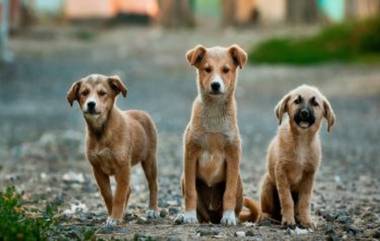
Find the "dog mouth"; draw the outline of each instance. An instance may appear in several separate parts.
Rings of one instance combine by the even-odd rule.
[[[89,116],[97,116],[101,114],[102,113],[95,110],[88,111],[87,109],[87,111],[83,111],[84,115]]]
[[[297,125],[301,128],[303,129],[307,129],[311,127],[315,122],[315,118],[313,114],[314,113],[310,113],[306,116],[301,114],[301,112],[299,112],[294,116],[294,120]]]
[[[213,91],[213,90],[209,92],[209,95],[214,96],[218,96],[223,95],[223,92],[219,91]]]

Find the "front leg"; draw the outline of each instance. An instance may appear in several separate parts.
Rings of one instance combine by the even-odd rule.
[[[131,166],[128,165],[121,167],[117,174],[115,175],[116,187],[115,193],[113,201],[112,210],[111,216],[107,219],[107,224],[111,225],[115,225],[119,220],[120,222],[123,216],[124,211],[124,207],[128,206],[127,205],[126,201],[127,199],[128,191],[130,183],[130,167]]]
[[[298,201],[296,205],[297,217],[297,219],[301,225],[307,228],[314,228],[314,225],[311,219],[310,212],[310,202],[312,194],[314,179],[314,173],[308,173],[310,174],[305,174],[305,176],[303,179],[299,188],[299,194],[298,192],[299,197]]]
[[[196,146],[189,143],[185,143],[184,152],[184,173],[183,188],[183,192],[185,200],[185,204],[184,223],[198,223],[197,214],[196,215],[197,202],[196,179],[196,169],[198,157],[199,150]]]
[[[294,210],[294,202],[291,193],[286,172],[283,167],[280,166],[280,167],[275,170],[276,180],[276,185],[280,201],[281,208],[282,220],[281,222],[283,226],[289,226],[294,227],[295,225]]]
[[[240,173],[239,167],[240,159],[240,143],[228,146],[225,150],[226,156],[226,186],[223,198],[223,216],[220,223],[227,225],[236,225],[236,218],[235,214],[238,180]]]
[[[112,192],[110,183],[110,179],[108,175],[102,172],[99,168],[95,167],[93,167],[93,170],[95,178],[106,206],[108,213],[108,215],[111,215],[112,211],[112,201],[113,197],[112,196]]]

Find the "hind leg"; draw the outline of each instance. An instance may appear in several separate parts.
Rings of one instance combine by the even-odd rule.
[[[260,216],[259,221],[261,221],[267,218],[271,218],[278,219],[278,215],[280,207],[279,208],[278,202],[276,199],[276,188],[274,184],[268,175],[267,173],[263,178],[261,186],[260,199],[261,210],[262,212]]]
[[[148,183],[149,192],[149,209],[147,213],[148,218],[156,218],[160,215],[158,214],[157,199],[158,189],[157,172],[157,168],[155,152],[153,152],[153,154],[146,160],[142,162],[142,166]]]

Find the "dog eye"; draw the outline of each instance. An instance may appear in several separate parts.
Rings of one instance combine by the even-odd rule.
[[[293,102],[296,104],[301,104],[302,102],[303,101],[301,96],[298,96],[296,100]]]
[[[211,67],[207,67],[204,69],[206,71],[204,72],[211,73],[212,70]]]
[[[81,95],[85,97],[86,96],[90,93],[89,92],[88,90],[85,90],[81,92]]]
[[[315,99],[315,98],[314,96],[310,101],[311,105],[316,107],[320,105],[318,103]]]
[[[230,70],[230,69],[226,67],[225,66],[222,70],[224,74],[227,74]]]
[[[99,91],[98,94],[100,96],[105,96],[106,94],[107,93],[103,91]]]

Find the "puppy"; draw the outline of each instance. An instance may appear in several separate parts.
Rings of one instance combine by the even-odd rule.
[[[239,167],[241,155],[241,146],[240,135],[237,120],[237,113],[235,95],[235,90],[237,81],[238,69],[243,67],[247,60],[247,55],[238,45],[233,45],[227,48],[221,47],[206,48],[199,45],[185,53],[188,63],[197,69],[197,79],[198,95],[193,104],[191,118],[184,132],[184,170],[181,182],[185,204],[184,223],[193,223],[204,222],[221,223],[227,225],[236,225],[236,216],[242,208],[242,186]]]
[[[314,178],[319,167],[321,158],[321,146],[319,132],[322,120],[326,118],[328,126],[327,128],[329,132],[335,123],[335,114],[328,100],[317,88],[311,86],[303,85],[291,91],[282,98],[275,108],[275,114],[280,125],[277,134],[271,142],[268,149],[267,156],[267,172],[263,178],[260,197],[261,213],[260,219],[266,218],[270,218],[278,220],[285,226],[293,226],[297,223],[306,228],[312,228],[314,227],[310,214],[310,204],[313,188]],[[287,121],[282,123],[283,116],[286,112],[289,117]]]
[[[125,98],[127,94],[127,88],[118,76],[107,76],[96,74],[92,74],[73,83],[67,94],[67,100],[72,106],[74,101],[78,101],[86,123],[86,156],[92,166],[94,175],[107,208],[109,216],[106,222],[106,226],[112,226],[122,219],[125,205],[127,206],[128,201],[131,190],[130,183],[131,167],[140,162],[147,178],[150,194],[149,209],[147,213],[148,217],[152,218],[158,216],[157,207],[157,194],[158,190],[157,179],[156,151],[157,143],[157,134],[155,125],[150,116],[145,112],[136,110],[122,111],[115,104],[116,97],[120,92]],[[112,195],[110,180],[110,176],[114,176],[117,185],[114,195]]]

